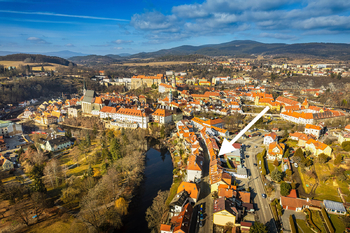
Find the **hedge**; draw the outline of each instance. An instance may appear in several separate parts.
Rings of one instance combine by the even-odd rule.
[[[262,173],[261,174],[265,176],[266,174],[265,161],[264,157],[265,159],[266,153],[266,149],[263,150],[265,151],[263,151],[257,155],[257,160],[260,161],[261,161],[261,169]]]
[[[291,228],[291,232],[293,233],[297,233],[297,232],[294,220],[292,215],[290,215],[289,218],[289,220]]]
[[[335,231],[330,220],[326,211],[324,207],[323,207],[321,211],[324,219],[326,223],[328,229],[330,233],[335,233]]]
[[[321,230],[316,226],[312,220],[312,214],[310,210],[308,209],[306,209],[307,215],[308,215],[307,219],[307,223],[310,223],[308,224],[314,228],[314,230],[316,230],[317,232],[321,232]]]

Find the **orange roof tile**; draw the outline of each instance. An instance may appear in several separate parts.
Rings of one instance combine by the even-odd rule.
[[[308,129],[321,130],[321,127],[319,126],[308,124],[306,124],[305,128]]]
[[[186,190],[189,194],[190,197],[196,199],[197,199],[199,191],[197,185],[194,183],[186,182],[182,182],[179,186],[177,190],[177,193],[179,193],[184,190]]]

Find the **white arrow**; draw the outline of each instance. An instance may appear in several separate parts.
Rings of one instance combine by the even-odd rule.
[[[269,107],[267,105],[264,110],[257,115],[246,127],[229,142],[226,138],[224,140],[222,144],[219,152],[219,156],[227,153],[231,153],[232,151],[237,150],[233,147],[233,143],[234,143],[247,131],[269,110]]]

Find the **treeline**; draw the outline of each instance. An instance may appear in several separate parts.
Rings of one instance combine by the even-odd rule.
[[[156,62],[173,61],[184,61],[193,62],[198,60],[199,59],[208,59],[208,57],[200,54],[193,54],[189,55],[167,55],[159,57],[149,60],[149,62]],[[138,61],[141,62],[145,62],[142,60]]]
[[[85,165],[85,169],[81,169],[81,172],[72,172],[66,164],[66,158],[53,157],[51,153],[43,153],[39,146],[30,146],[26,152],[22,150],[18,151],[20,162],[26,174],[31,180],[19,174],[10,182],[3,184],[0,178],[0,193],[2,200],[9,200],[9,205],[0,214],[3,218],[14,211],[16,213],[10,218],[21,224],[8,232],[12,232],[42,222],[47,225],[46,221],[70,221],[68,232],[108,232],[122,227],[123,218],[128,212],[128,206],[134,194],[134,189],[138,187],[143,178],[145,152],[147,148],[146,131],[141,129],[135,130],[107,130],[100,134],[96,131],[85,132],[83,137],[76,140],[73,148],[69,153],[68,158],[78,165],[78,170]],[[54,202],[61,207],[53,212]],[[1,171],[0,176],[6,173]]]
[[[67,93],[76,93],[77,89],[72,82],[68,82],[63,79],[52,77],[40,77],[36,78],[28,79],[22,78],[17,80],[11,83],[4,84],[0,84],[0,103],[17,103],[22,101],[40,97],[43,96],[47,97],[52,96],[56,96],[61,95],[62,92]]]
[[[38,54],[12,54],[10,55],[4,56],[0,56],[0,60],[3,61],[21,61],[29,63],[53,63],[62,65],[67,66],[71,64],[71,65],[76,66],[76,64],[72,63],[66,59],[54,56],[49,56]]]

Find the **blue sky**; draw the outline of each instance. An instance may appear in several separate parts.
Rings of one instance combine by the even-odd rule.
[[[101,0],[97,1],[87,0],[0,0],[0,51],[31,52],[47,52],[67,50],[89,54],[113,54],[146,52],[183,45],[197,45],[228,42],[234,40],[253,40],[269,43],[289,43],[322,42],[350,43],[350,0],[211,0],[201,1],[139,0]]]

